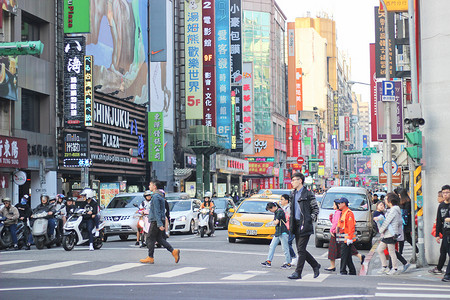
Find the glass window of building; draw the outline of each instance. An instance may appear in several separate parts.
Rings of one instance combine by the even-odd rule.
[[[40,96],[36,93],[22,88],[22,111],[21,109],[22,114],[21,119],[22,117],[22,130],[37,132],[40,132]]]
[[[40,39],[40,28],[41,24],[36,20],[31,17],[27,16],[24,12],[24,14],[22,14],[21,35],[21,41],[39,41]],[[39,58],[39,55],[35,55],[33,56],[38,56]]]

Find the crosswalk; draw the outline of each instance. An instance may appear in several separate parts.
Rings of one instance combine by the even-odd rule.
[[[144,272],[152,272],[147,268],[142,268],[149,265],[138,263],[117,263],[100,268],[93,269],[89,261],[74,260],[48,263],[47,261],[31,260],[11,260],[9,261],[0,261],[0,273],[7,274],[37,274],[36,277],[41,272],[46,272],[57,269],[63,268],[73,271],[66,274],[72,278],[87,278],[85,277],[111,274],[127,270],[140,270]],[[142,277],[153,278],[168,279],[173,278],[184,277],[189,278],[193,273],[207,272],[209,268],[199,267],[177,267],[171,270],[162,272],[145,275]],[[243,281],[250,280],[259,276],[261,278],[268,278],[268,276],[262,277],[260,276],[267,275],[270,271],[268,270],[248,270],[244,271],[236,272],[226,274],[222,274],[221,280],[225,282],[236,281]],[[304,274],[302,281],[315,282],[322,282],[331,275],[322,274],[317,278],[313,278],[311,274]],[[79,267],[86,268],[82,272]],[[270,275],[269,278],[273,279]]]
[[[432,284],[406,284],[384,283],[379,283],[376,289],[375,297],[383,297],[391,299],[398,298],[425,299],[450,299],[450,286],[446,285]]]

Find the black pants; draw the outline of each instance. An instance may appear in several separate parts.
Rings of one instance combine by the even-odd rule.
[[[446,251],[449,257],[449,262],[447,266],[445,275],[443,276],[447,279],[450,279],[450,235],[446,235],[448,236],[444,236],[442,240],[442,243],[444,243],[444,248]]]
[[[413,245],[412,240],[412,233],[410,232],[404,232],[404,241],[399,241],[399,253],[402,254],[403,254],[403,250],[405,242],[406,240],[411,246]],[[417,245],[416,246],[416,253],[420,252],[419,251]]]
[[[406,259],[397,251],[395,251],[396,256],[399,261],[405,266],[407,263]],[[389,267],[391,270],[392,266],[392,261],[390,257],[389,258]]]
[[[148,256],[152,258],[154,257],[155,242],[156,243],[157,242],[165,248],[170,252],[173,252],[173,248],[163,237],[164,234],[165,236],[165,230],[161,231],[158,227],[156,221],[152,221],[150,224],[147,242],[148,252]]]
[[[347,268],[348,266],[350,276],[351,275],[356,275],[356,270],[352,260],[351,245],[347,245],[346,243],[341,243],[341,257],[340,274],[347,275]]]
[[[296,237],[298,256],[298,260],[297,264],[296,269],[295,271],[300,275],[302,274],[303,266],[304,268],[305,261],[309,263],[313,269],[319,266],[319,264],[314,258],[306,249],[310,236],[311,235],[301,236],[300,237],[299,232],[296,232],[295,237]]]
[[[447,258],[447,249],[446,251],[444,240],[442,240],[441,243],[440,250],[440,254],[437,267],[438,270],[442,270],[442,269],[444,266],[445,262]],[[450,262],[449,263],[450,265]]]

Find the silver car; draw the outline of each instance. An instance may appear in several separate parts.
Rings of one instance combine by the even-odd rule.
[[[170,209],[170,231],[171,233],[175,232],[194,233],[198,226],[198,211],[201,205],[201,201],[197,199],[180,199],[178,200],[168,200],[169,205]]]
[[[318,248],[323,247],[323,243],[328,243],[331,237],[330,232],[331,226],[330,215],[334,213],[333,205],[334,201],[343,197],[347,198],[349,202],[349,207],[354,213],[356,224],[355,232],[358,243],[362,244],[364,249],[370,249],[372,246],[372,239],[374,231],[372,219],[372,209],[368,199],[368,193],[365,188],[355,187],[332,187],[324,194],[320,206],[320,210],[315,231],[315,244]]]
[[[105,221],[105,242],[108,236],[120,235],[119,236],[121,240],[127,240],[129,235],[135,235],[137,232],[137,225],[140,215],[137,213],[139,204],[145,200],[142,192],[140,193],[125,193],[116,195],[109,203],[106,208],[101,211],[101,215]]]

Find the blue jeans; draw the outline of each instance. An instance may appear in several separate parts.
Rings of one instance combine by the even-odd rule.
[[[17,229],[17,224],[9,224],[11,225],[7,225],[4,227],[8,227],[11,234],[12,239],[13,243],[13,245],[17,245],[18,241],[17,242],[17,237],[16,233]]]
[[[276,248],[280,241],[281,241],[282,248],[284,252],[285,256],[286,263],[291,263],[291,257],[289,253],[289,249],[288,242],[289,235],[288,233],[284,233],[279,236],[278,237],[274,236],[270,244],[269,249],[269,253],[267,259],[268,261],[272,261],[274,254]]]
[[[291,259],[294,258],[296,258],[296,254],[292,246],[293,242],[295,238],[295,235],[290,232],[289,231],[289,236],[288,240],[289,250]]]
[[[49,236],[53,235],[55,230],[56,224],[56,222],[54,218],[50,218],[49,220],[48,218],[48,223],[47,232],[48,236]]]

